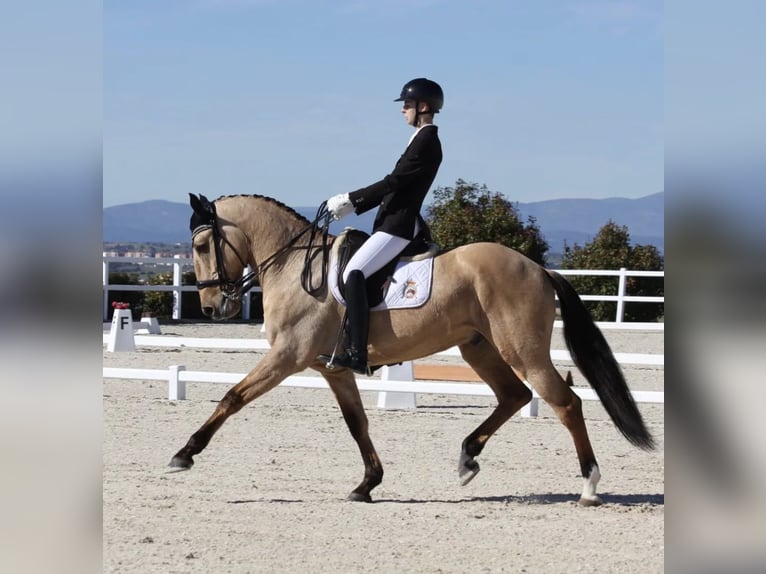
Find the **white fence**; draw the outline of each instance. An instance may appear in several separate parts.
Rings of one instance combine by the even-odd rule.
[[[469,395],[476,396],[494,396],[490,388],[484,383],[441,381],[414,381],[412,363],[406,363],[400,367],[383,367],[380,379],[356,377],[360,391],[379,391],[378,408],[415,408],[415,394]],[[186,396],[186,382],[195,382],[235,384],[244,378],[245,373],[230,373],[199,371],[186,371],[182,364],[162,369],[103,368],[103,378],[168,381],[168,400],[184,400]],[[267,350],[271,347],[265,339],[226,339],[165,336],[135,336],[135,344],[153,346]],[[620,364],[630,364],[664,366],[664,355],[625,353],[615,353],[615,357]],[[319,377],[291,376],[281,383],[282,387],[328,388],[326,382]],[[646,403],[664,403],[664,392],[648,391],[632,391],[634,401]],[[537,416],[539,396],[533,392],[533,399],[522,411],[522,416]],[[573,388],[574,392],[584,400],[599,400],[595,392],[586,388]],[[551,357],[557,361],[572,361],[568,351],[551,350]],[[459,356],[459,350],[454,347],[437,354]],[[103,337],[106,344],[108,335]]]
[[[186,286],[182,285],[182,275],[183,267],[192,267],[192,259],[180,256],[169,258],[133,257],[117,257],[104,255],[102,264],[103,284],[103,321],[109,320],[109,291],[147,291],[173,292],[173,304],[172,319],[182,319],[181,296],[183,291],[196,291],[196,286],[192,285]],[[664,296],[655,297],[649,296],[626,296],[626,285],[628,277],[664,277],[664,271],[632,271],[622,268],[618,270],[555,270],[561,274],[573,276],[610,276],[619,278],[617,293],[613,295],[596,295],[580,294],[581,299],[585,301],[615,301],[617,305],[615,319],[615,323],[623,323],[625,304],[629,302],[650,303],[664,303]],[[110,264],[119,262],[138,264],[163,264],[173,267],[173,285],[127,285],[113,284],[109,282]],[[250,297],[244,297],[241,317],[245,320],[250,320]],[[253,291],[260,291],[260,287],[254,287]],[[247,268],[242,273],[247,273],[251,270]]]
[[[360,391],[376,391],[380,393],[394,393],[403,397],[379,397],[378,408],[403,408],[390,405],[415,404],[409,397],[418,394],[485,396],[495,397],[492,391],[485,383],[471,383],[465,382],[394,380],[384,376],[379,379],[363,378],[356,377],[357,385]],[[119,379],[159,380],[168,382],[168,400],[186,400],[186,382],[220,383],[232,385],[241,381],[246,373],[227,373],[203,371],[186,371],[184,365],[176,365],[164,370],[158,369],[103,368],[103,378]],[[327,383],[321,377],[299,376],[290,376],[281,383],[280,387],[292,387],[322,389],[329,389]],[[652,391],[632,391],[633,399],[639,403],[655,403],[664,404],[664,392]],[[524,407],[521,414],[526,417],[537,417],[539,396],[533,391],[533,400]],[[600,400],[593,389],[573,387],[573,391],[583,400]]]

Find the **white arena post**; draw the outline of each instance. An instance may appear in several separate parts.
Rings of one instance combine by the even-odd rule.
[[[186,382],[180,380],[179,375],[180,372],[185,370],[185,366],[181,365],[173,365],[169,367],[168,390],[168,399],[172,401],[182,400],[186,400]]]
[[[111,327],[107,344],[107,351],[112,352],[119,352],[126,351],[130,352],[135,351],[135,346],[132,317],[130,309],[124,309],[116,308],[114,310]]]
[[[378,395],[377,407],[387,409],[416,409],[416,394],[413,392],[402,392],[380,391]],[[411,360],[398,365],[388,366],[383,367],[381,373],[381,379],[385,381],[391,380],[402,381],[414,381],[413,365]]]
[[[535,392],[530,402],[523,406],[519,414],[523,417],[537,417],[539,410],[539,398]],[[529,386],[526,382],[527,386]]]

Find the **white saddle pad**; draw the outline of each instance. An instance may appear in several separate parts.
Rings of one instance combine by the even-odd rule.
[[[426,303],[431,293],[433,270],[433,256],[426,259],[414,261],[399,261],[396,267],[384,300],[370,310],[374,311],[396,309],[417,308]],[[345,301],[341,295],[338,285],[338,264],[334,252],[330,263],[329,282],[330,289],[338,302],[345,305]]]

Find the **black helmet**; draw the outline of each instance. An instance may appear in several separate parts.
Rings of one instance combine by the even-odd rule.
[[[399,98],[393,101],[402,101],[409,99],[428,103],[432,113],[438,113],[442,107],[444,98],[442,88],[435,82],[425,78],[417,78],[406,83],[402,89]]]

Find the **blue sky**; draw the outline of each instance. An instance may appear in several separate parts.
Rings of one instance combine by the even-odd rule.
[[[483,184],[515,201],[525,202],[568,197],[640,197],[663,190],[663,24],[662,1],[563,1],[339,0],[335,1],[267,0],[106,0],[103,5],[103,135],[104,207],[152,199],[186,202],[187,192],[207,194],[254,193],[272,196],[292,206],[313,206],[330,196],[370,184],[389,173],[411,134],[394,100],[407,80],[424,75],[441,83],[446,94],[443,112],[437,116],[445,156],[434,186],[451,186],[459,178]]]

